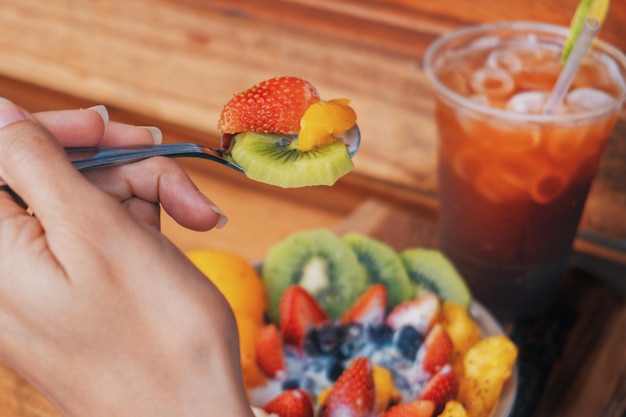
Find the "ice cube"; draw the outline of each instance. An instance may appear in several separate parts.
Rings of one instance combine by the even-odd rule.
[[[482,133],[484,137],[483,142],[487,138],[491,138],[490,147],[490,151],[500,156],[510,158],[513,154],[517,158],[520,154],[531,152],[541,145],[542,139],[542,130],[539,124],[531,122],[513,122],[494,118],[488,126],[486,126]]]
[[[530,189],[530,193],[532,200],[539,204],[548,204],[560,196],[565,189],[568,181],[567,176],[563,173],[555,171],[550,172],[546,172],[541,176],[537,177],[533,182]]]
[[[470,87],[477,93],[492,98],[500,98],[505,97],[511,94],[515,87],[515,83],[513,77],[505,70],[498,68],[485,67],[475,71],[471,76],[470,81]]]
[[[581,87],[570,92],[566,95],[565,102],[573,111],[581,111],[592,110],[610,106],[615,103],[615,98],[609,94],[601,90],[588,87]]]
[[[560,74],[561,68],[558,51],[543,47],[539,47],[531,48],[527,46],[521,46],[512,50],[521,62],[521,69],[513,74],[517,87],[522,90],[551,90]]]
[[[470,44],[470,48],[475,49],[492,49],[500,44],[500,39],[496,36],[485,36],[475,40]]]
[[[450,66],[440,70],[437,75],[440,80],[444,84],[450,89],[455,92],[463,96],[466,96],[470,94],[470,92],[467,81],[468,76],[467,71],[463,68],[458,68],[454,66]]]
[[[589,130],[589,125],[573,125],[571,126],[557,126],[549,130],[546,130],[544,134],[544,140],[547,151],[551,158],[555,160],[570,160],[578,155],[585,150],[584,146]]]
[[[492,68],[497,68],[505,70],[511,73],[515,73],[520,71],[522,67],[522,62],[520,58],[512,50],[506,49],[499,49],[491,52],[487,59],[487,65]]]
[[[542,160],[534,159],[518,158],[520,159],[511,159],[501,164],[496,168],[501,190],[510,188],[522,191],[527,190],[532,200],[540,204],[546,204],[552,201],[560,195],[564,190],[567,184],[568,178],[567,174],[558,170],[554,167]],[[508,187],[503,187],[505,183]]]
[[[459,125],[464,133],[471,136],[476,129],[479,128],[477,118],[477,113],[471,109],[463,107],[461,107],[456,110],[456,117]],[[467,97],[470,101],[483,106],[489,106],[490,102],[488,98],[482,95],[475,94]]]
[[[543,110],[544,105],[548,97],[548,93],[540,91],[530,91],[526,92],[522,92],[515,95],[509,99],[506,106],[507,110],[518,113],[531,114],[540,114]]]
[[[603,64],[604,64],[610,80],[602,80],[611,84],[615,84],[620,94],[623,94],[626,89],[626,82],[623,75],[622,71],[617,63],[614,59],[607,55],[600,56]]]
[[[492,167],[481,172],[477,177],[474,183],[476,190],[485,198],[495,204],[502,204],[511,202],[525,198],[526,194],[521,188],[512,184],[511,182],[503,180],[502,174],[503,173],[496,168]]]

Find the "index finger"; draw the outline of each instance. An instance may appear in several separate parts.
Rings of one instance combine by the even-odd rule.
[[[90,199],[97,199],[96,189],[70,164],[64,151],[54,137],[29,114],[8,100],[0,99],[0,175],[11,188],[16,193],[25,201],[42,220],[49,216],[66,216],[73,211],[82,209],[76,205],[77,197]]]

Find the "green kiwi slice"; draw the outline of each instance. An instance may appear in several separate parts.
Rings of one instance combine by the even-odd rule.
[[[419,248],[408,249],[400,253],[400,257],[405,267],[410,279],[416,287],[416,295],[419,296],[427,292],[435,293],[440,299],[452,301],[463,306],[468,307],[471,301],[472,297],[471,293],[464,280],[449,259],[438,250]]]
[[[341,239],[348,244],[356,254],[359,261],[365,269],[369,277],[370,282],[383,284],[387,287],[388,295],[388,311],[394,307],[402,302],[407,301],[415,297],[415,287],[411,282],[408,275],[398,254],[392,247],[376,239],[357,233],[352,232],[344,235]]]
[[[332,185],[341,177],[354,169],[354,165],[351,159],[345,144],[339,141],[307,151],[298,150],[297,142],[292,136],[286,135],[246,132],[235,136],[231,145],[229,156],[230,160],[241,167],[249,178],[261,182],[281,187],[288,188],[321,185]]]
[[[268,314],[271,321],[279,322],[279,303],[282,293],[288,286],[296,284],[301,285],[315,297],[320,305],[332,319],[337,319],[364,292],[368,284],[367,275],[353,251],[336,235],[325,229],[314,229],[292,234],[271,247],[266,256],[261,272],[268,298]]]

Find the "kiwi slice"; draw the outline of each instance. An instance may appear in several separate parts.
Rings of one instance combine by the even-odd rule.
[[[315,297],[320,305],[332,319],[337,319],[364,292],[368,284],[366,272],[359,262],[354,252],[336,235],[325,229],[314,229],[292,234],[271,247],[263,263],[262,274],[268,298],[268,316],[274,323],[279,321],[279,303],[282,293],[288,286],[296,284],[301,285]]]
[[[340,141],[305,151],[299,149],[293,136],[285,135],[249,132],[237,134],[233,139],[228,157],[233,162],[241,167],[249,178],[261,182],[281,187],[288,188],[321,185],[332,185],[341,177],[354,169],[354,165],[351,159],[345,144]]]
[[[415,287],[411,282],[408,275],[398,254],[392,247],[376,239],[357,233],[352,232],[344,235],[341,239],[348,244],[356,254],[359,261],[363,266],[368,274],[370,282],[381,283],[387,287],[388,295],[388,311],[402,302],[415,298]]]
[[[472,297],[471,293],[464,280],[451,262],[444,254],[437,250],[421,248],[408,249],[400,253],[400,257],[408,274],[410,279],[416,287],[416,295],[419,296],[427,292],[434,293],[441,299],[451,301],[466,307],[470,304]]]

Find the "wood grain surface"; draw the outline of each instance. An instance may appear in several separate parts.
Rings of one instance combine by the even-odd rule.
[[[432,98],[420,64],[426,46],[438,36],[454,28],[473,23],[501,20],[536,20],[567,25],[578,0],[478,0],[474,1],[348,0],[130,0],[1,0],[0,75],[70,94],[93,103],[103,103],[159,121],[197,130],[205,143],[217,144],[216,121],[223,105],[234,93],[274,75],[293,74],[314,82],[324,98],[349,97],[358,113],[364,139],[351,182],[376,186],[376,193],[413,203],[428,200],[436,207],[435,149],[436,133],[432,117]],[[624,239],[626,235],[626,223],[615,219],[626,205],[626,168],[622,162],[626,151],[626,115],[624,111],[609,145],[583,219],[583,230]],[[621,35],[626,16],[626,1],[615,1],[600,36],[624,50],[626,41]]]

